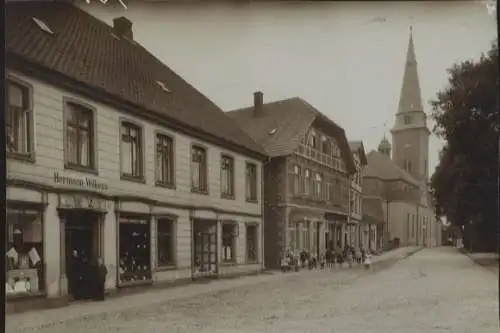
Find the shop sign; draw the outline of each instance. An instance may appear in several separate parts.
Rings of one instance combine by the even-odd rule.
[[[81,194],[72,194],[70,195],[66,194],[64,195],[60,195],[60,208],[71,208],[90,209],[103,210],[107,210],[107,200],[100,198],[95,197]]]
[[[103,183],[91,178],[87,177],[74,177],[63,175],[56,171],[54,174],[54,181],[56,184],[76,186],[84,188],[92,189],[97,190],[107,190],[108,188],[107,184]]]

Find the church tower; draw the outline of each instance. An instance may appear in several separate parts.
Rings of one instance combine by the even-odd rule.
[[[391,129],[392,139],[392,158],[394,162],[414,176],[414,178],[426,184],[429,178],[428,171],[429,140],[430,132],[427,126],[427,118],[423,108],[415,53],[411,26],[403,79],[398,109],[396,114],[394,127]]]

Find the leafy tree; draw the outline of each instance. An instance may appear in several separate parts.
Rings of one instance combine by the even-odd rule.
[[[467,61],[453,66],[448,70],[449,76],[448,86],[437,94],[437,99],[432,102],[433,109],[432,116],[436,124],[433,130],[438,137],[445,139],[446,144],[441,153],[440,162],[432,176],[431,183],[437,216],[445,216],[454,225],[470,227],[470,222],[483,238],[482,243],[496,239],[498,207],[498,157],[499,153],[498,101],[499,84],[498,79],[498,40],[486,55],[482,55],[479,61]]]

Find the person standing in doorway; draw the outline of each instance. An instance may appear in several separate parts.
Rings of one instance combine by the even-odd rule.
[[[80,255],[77,249],[75,249],[71,252],[71,256],[69,260],[68,281],[69,286],[69,290],[76,301],[82,298],[82,277],[83,269]]]
[[[98,258],[97,261],[96,273],[95,278],[96,283],[95,284],[95,300],[98,300],[103,301],[105,298],[105,284],[106,278],[108,271],[104,263],[102,258]]]

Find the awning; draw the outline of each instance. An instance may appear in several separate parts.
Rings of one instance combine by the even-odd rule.
[[[322,221],[323,219],[323,214],[320,212],[315,211],[311,210],[296,208],[292,208],[292,209],[289,215],[289,221],[292,222],[313,221]]]
[[[324,217],[325,220],[329,222],[347,222],[347,215],[340,214],[331,212],[325,212]]]
[[[372,216],[364,214],[363,216],[362,223],[366,224],[383,225],[386,223],[382,220],[376,218]]]

